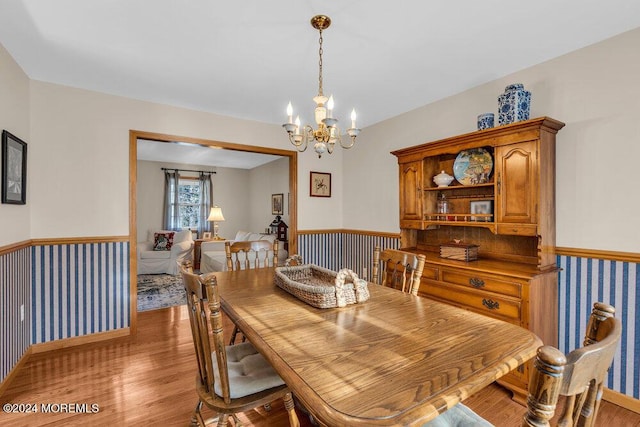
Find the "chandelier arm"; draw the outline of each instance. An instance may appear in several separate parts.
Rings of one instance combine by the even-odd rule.
[[[302,152],[304,152],[307,148],[308,143],[308,139],[306,138],[302,135],[296,135],[292,133],[289,133],[289,139],[291,143],[291,144],[295,146],[297,151]],[[296,143],[296,136],[300,136],[300,141]]]
[[[353,147],[355,143],[355,136],[350,136],[349,138],[351,141],[351,143],[346,145],[343,143],[341,137],[339,140],[340,146],[345,149],[349,149]]]

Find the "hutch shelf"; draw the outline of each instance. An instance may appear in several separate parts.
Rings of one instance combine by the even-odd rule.
[[[469,133],[394,151],[399,167],[401,249],[425,254],[427,258],[419,291],[421,295],[520,325],[536,333],[545,344],[557,347],[558,331],[557,272],[555,249],[555,146],[556,134],[565,124],[547,116]],[[493,163],[491,173],[483,177],[482,183],[462,185],[456,179],[447,187],[437,187],[432,178],[442,171],[454,176],[454,165],[460,152],[480,148],[489,153]],[[530,367],[525,363],[498,381],[513,392],[514,400],[525,402]],[[454,242],[478,245],[478,259],[468,262],[439,258],[440,245]],[[492,206],[489,212],[472,212],[472,202],[486,202],[483,206]],[[438,212],[438,199],[446,198],[450,211],[445,213]]]

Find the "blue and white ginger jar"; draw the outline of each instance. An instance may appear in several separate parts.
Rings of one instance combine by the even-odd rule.
[[[492,113],[482,113],[484,114],[480,114],[477,118],[477,126],[478,130],[482,130],[492,128],[494,127],[494,114]]]
[[[510,84],[505,88],[505,92],[498,97],[499,106],[498,111],[498,119],[499,125],[504,125],[520,121],[529,119],[530,109],[531,93],[523,88],[523,84]]]

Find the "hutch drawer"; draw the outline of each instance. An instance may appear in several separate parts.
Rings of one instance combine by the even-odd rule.
[[[498,234],[510,235],[527,236],[537,236],[537,225],[509,224],[497,224],[496,228]]]
[[[442,269],[442,274],[441,281],[451,283],[484,291],[492,292],[516,298],[521,298],[522,294],[522,284],[518,282],[505,279],[501,279],[485,275],[474,273],[470,273],[446,269]]]
[[[440,282],[429,282],[423,292],[428,296],[434,297],[445,302],[470,309],[476,312],[511,322],[520,325],[521,323],[521,300],[505,298],[500,296],[472,290]]]
[[[439,280],[439,270],[437,267],[426,264],[425,264],[421,278],[424,279]]]

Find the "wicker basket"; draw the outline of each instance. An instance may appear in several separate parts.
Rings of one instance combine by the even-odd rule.
[[[366,281],[361,279],[352,271],[348,269],[343,269],[337,272],[310,264],[305,265],[276,267],[275,280],[276,285],[301,300],[317,308],[326,308],[343,307],[349,304],[360,303],[370,299]]]

